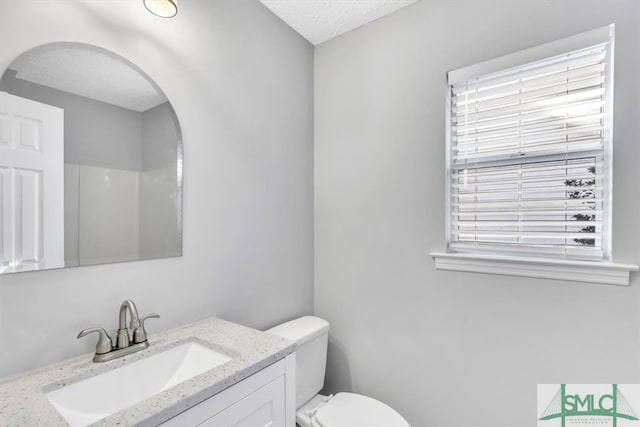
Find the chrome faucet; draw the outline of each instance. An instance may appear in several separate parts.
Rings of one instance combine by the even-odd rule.
[[[77,338],[83,337],[91,333],[95,332],[99,334],[99,339],[96,347],[96,351],[93,361],[98,363],[104,362],[128,355],[144,349],[149,346],[144,323],[148,318],[159,318],[160,316],[155,313],[151,313],[139,318],[137,308],[132,300],[126,300],[120,305],[119,318],[119,327],[116,333],[116,346],[113,345],[111,338],[103,328],[92,328],[86,329],[80,332]],[[130,321],[129,326],[132,331],[132,337],[130,337],[127,327],[127,311],[129,314]]]

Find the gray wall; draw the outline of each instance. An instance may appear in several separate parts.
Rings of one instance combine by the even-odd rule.
[[[142,113],[142,150],[141,170],[150,170],[171,167],[176,168],[178,151],[176,142],[181,140],[181,136],[178,130],[178,124],[174,121],[175,114],[169,102],[165,102]]]
[[[140,258],[147,259],[179,255],[181,250],[180,237],[180,225],[176,226],[180,217],[179,211],[180,207],[179,186],[176,181],[178,156],[178,143],[180,137],[174,117],[174,112],[171,105],[167,102],[144,112],[142,116],[142,170],[140,178]]]
[[[79,164],[109,168],[140,171],[142,166],[141,151],[142,113],[37,84],[17,78],[11,78],[15,72],[9,69],[0,82],[0,89],[15,95],[65,109],[64,120],[65,143],[64,152],[65,163]]]
[[[640,65],[640,3],[636,0],[517,0],[422,0],[400,11],[315,48],[315,312],[332,323],[326,391],[355,390],[384,400],[402,413],[413,426],[530,426],[536,423],[536,383],[640,383],[639,275],[633,274],[631,288],[502,276],[436,271],[429,252],[444,249],[445,73],[450,70],[616,22],[614,196],[614,261],[638,264],[640,231],[637,225],[640,207],[636,194],[638,188]]]
[[[90,326],[116,327],[118,306],[124,298],[133,298],[141,312],[156,311],[163,317],[147,325],[151,333],[214,315],[261,329],[313,310],[313,48],[255,0],[192,0],[183,4],[178,17],[168,20],[149,15],[141,1],[121,2],[46,2],[27,0],[18,2],[3,1],[0,17],[0,73],[22,52],[44,43],[62,40],[93,44],[118,53],[144,69],[164,91],[174,107],[182,127],[184,146],[184,257],[0,276],[0,342],[12,344],[0,353],[0,375],[10,374],[91,351],[96,343],[91,339],[75,340],[78,330]]]

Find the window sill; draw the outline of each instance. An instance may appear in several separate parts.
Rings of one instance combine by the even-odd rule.
[[[629,272],[640,270],[637,265],[619,264],[608,262],[597,262],[543,259],[530,257],[518,257],[453,253],[443,253],[433,252],[429,254],[434,258],[436,269],[443,270],[471,272],[563,280],[615,285],[629,286]]]

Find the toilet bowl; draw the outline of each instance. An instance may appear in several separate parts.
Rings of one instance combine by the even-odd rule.
[[[266,331],[267,332],[297,342],[296,357],[296,422],[301,427],[411,427],[401,415],[389,406],[375,399],[359,394],[343,392],[338,393],[334,396],[324,396],[317,393],[323,388],[325,373],[329,326],[328,322],[320,318],[312,316],[306,316],[279,325]]]
[[[332,396],[317,395],[297,410],[296,417],[296,423],[301,427],[410,427],[398,412],[382,402],[360,394],[342,392]]]

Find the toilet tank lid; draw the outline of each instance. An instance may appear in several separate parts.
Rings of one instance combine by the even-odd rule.
[[[266,332],[295,342],[299,346],[311,340],[324,333],[328,332],[329,328],[329,324],[326,320],[312,316],[304,316],[276,326],[266,331]]]

